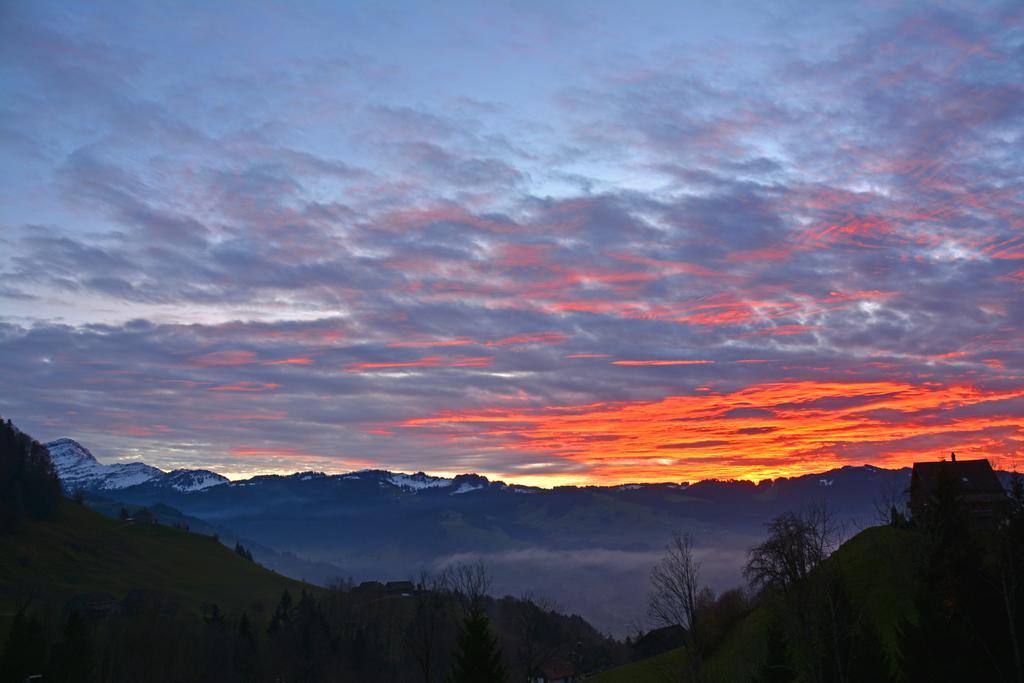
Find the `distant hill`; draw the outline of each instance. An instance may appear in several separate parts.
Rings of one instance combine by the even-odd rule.
[[[223,608],[248,613],[261,619],[267,619],[285,588],[297,593],[314,588],[270,571],[241,557],[211,538],[156,524],[142,524],[110,519],[85,507],[64,500],[52,520],[28,520],[12,533],[0,535],[0,612],[9,616],[22,600],[61,607],[78,595],[90,593],[108,593],[120,601],[129,591],[140,589],[155,591],[167,597],[187,612],[198,612],[203,603],[216,603]]]
[[[329,562],[308,560],[291,553],[278,551],[238,534],[226,527],[210,523],[197,517],[191,516],[163,503],[158,503],[148,508],[160,524],[173,527],[186,528],[193,533],[217,537],[222,544],[232,549],[238,542],[252,553],[256,561],[263,566],[291,578],[326,587],[348,576],[346,570]],[[123,509],[132,514],[146,506],[120,502],[95,494],[85,494],[85,505],[111,518],[119,518]]]

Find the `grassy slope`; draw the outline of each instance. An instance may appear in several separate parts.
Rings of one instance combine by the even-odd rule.
[[[902,618],[912,613],[911,533],[887,527],[871,527],[852,538],[835,552],[827,563],[839,567],[852,602],[857,605],[864,605],[871,615],[880,638],[890,652],[894,652],[897,642],[897,625]],[[765,653],[765,638],[770,615],[760,607],[733,628],[705,664],[702,678],[706,681],[743,681],[752,679]],[[661,683],[671,679],[669,672],[685,670],[685,653],[681,650],[675,650],[655,657],[623,666],[589,679],[599,683]]]
[[[129,590],[136,588],[157,589],[174,597],[182,609],[196,611],[202,603],[216,603],[227,612],[246,611],[258,618],[264,618],[273,610],[283,590],[288,589],[296,595],[304,589],[313,591],[317,588],[284,577],[245,560],[212,538],[158,525],[138,525],[108,518],[87,508],[64,501],[56,519],[44,522],[26,521],[14,534],[0,535],[0,615],[10,616],[19,600],[29,597],[34,601],[60,606],[76,594],[96,591],[109,592],[119,599]]]

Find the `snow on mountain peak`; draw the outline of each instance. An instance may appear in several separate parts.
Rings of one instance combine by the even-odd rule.
[[[51,461],[58,467],[58,461],[65,463],[70,466],[81,461],[90,461],[95,463],[96,459],[88,449],[72,439],[68,438],[61,438],[44,445],[49,450]]]
[[[431,488],[447,487],[452,484],[452,480],[444,478],[431,476],[421,472],[410,475],[406,474],[391,474],[386,480],[394,486],[408,490],[412,490],[416,491]]]
[[[167,474],[158,481],[160,485],[170,487],[183,492],[197,491],[228,482],[228,478],[208,470],[200,470],[178,469]]]
[[[72,439],[62,438],[45,444],[50,454],[50,458],[65,490],[100,491],[122,489],[150,482],[184,492],[201,490],[227,481],[223,476],[206,470],[178,470],[168,473],[141,462],[105,464],[98,462],[89,450]]]

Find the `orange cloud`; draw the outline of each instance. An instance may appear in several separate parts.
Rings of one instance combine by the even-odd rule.
[[[759,384],[735,392],[671,397],[660,400],[557,406],[531,411],[497,409],[466,413],[446,413],[405,421],[401,427],[428,431],[452,443],[474,439],[490,448],[536,453],[547,459],[561,457],[586,465],[591,481],[676,481],[715,477],[755,479],[819,471],[851,462],[901,466],[920,458],[935,458],[943,447],[981,456],[1006,455],[1006,446],[986,435],[995,428],[1017,435],[1022,432],[1020,417],[1007,408],[999,409],[997,402],[1024,397],[1024,390],[987,391],[966,385],[913,384],[901,382],[824,382],[800,381]],[[972,406],[974,411],[952,412]]]
[[[313,359],[305,357],[297,357],[295,358],[290,358],[272,361],[267,361],[264,365],[309,365],[314,363]]]

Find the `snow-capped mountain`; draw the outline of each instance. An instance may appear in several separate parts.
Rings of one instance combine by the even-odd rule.
[[[210,471],[181,469],[167,472],[141,462],[109,464],[99,463],[89,450],[72,439],[62,438],[45,444],[58,475],[66,491],[90,491],[97,492],[123,489],[147,483],[162,488],[169,488],[181,492],[196,491],[227,482],[225,477]]]

